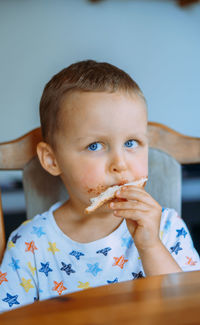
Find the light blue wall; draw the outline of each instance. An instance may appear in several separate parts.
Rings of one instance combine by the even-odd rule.
[[[182,9],[177,5],[175,0],[105,0],[97,4],[92,4],[85,0],[0,0],[0,141],[6,141],[18,137],[39,125],[38,105],[43,88],[50,77],[64,67],[76,61],[89,58],[112,63],[127,71],[139,83],[147,98],[149,109],[149,120],[164,123],[182,133],[194,136],[200,136],[200,3],[187,9]]]

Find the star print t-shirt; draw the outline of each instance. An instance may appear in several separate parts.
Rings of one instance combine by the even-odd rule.
[[[127,227],[125,218],[116,230],[106,237],[89,243],[79,243],[70,239],[67,235],[65,235],[57,225],[52,212],[59,207],[61,203],[56,203],[46,212],[24,223],[10,235],[7,245],[7,248],[0,269],[0,312],[12,309],[27,304],[32,303],[36,300],[41,300],[81,290],[92,287],[130,280],[145,276],[140,257]],[[171,209],[163,209],[160,228],[160,237],[163,243],[183,270],[183,271],[200,270],[200,262],[199,257],[194,247],[188,230],[182,219],[178,217],[176,211]]]

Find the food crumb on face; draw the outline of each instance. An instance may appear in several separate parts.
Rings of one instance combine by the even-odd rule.
[[[101,194],[101,193],[107,189],[107,187],[103,185],[99,185],[95,188],[88,188],[87,190],[88,194],[93,194],[91,195],[97,196]]]
[[[93,188],[89,188],[87,189],[87,193],[93,195],[93,196],[97,196],[101,194],[103,192],[108,189],[109,186],[101,185],[96,186],[98,187]],[[116,185],[120,186],[125,184],[129,182],[126,180],[124,180],[120,182],[112,185],[110,186],[114,186]]]

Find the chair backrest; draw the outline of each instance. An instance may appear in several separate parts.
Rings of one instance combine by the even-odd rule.
[[[149,152],[149,178],[146,186],[146,190],[164,207],[175,208],[181,216],[181,164],[200,163],[200,138],[191,137],[185,136],[159,123],[148,122]],[[16,140],[0,144],[0,170],[15,170],[19,169],[23,170],[23,181],[27,213],[27,218],[31,218],[35,215],[48,209],[54,202],[66,200],[68,196],[67,192],[62,183],[59,177],[55,177],[48,174],[41,166],[36,155],[36,147],[38,142],[42,140],[41,131],[39,127]],[[0,200],[0,261],[5,247],[5,235],[3,217]]]

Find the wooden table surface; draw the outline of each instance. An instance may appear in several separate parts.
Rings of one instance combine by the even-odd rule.
[[[6,325],[10,324],[17,325],[43,325],[50,324],[58,325],[62,324],[73,325],[100,325],[104,324],[109,325],[122,325],[136,324],[147,325],[145,324],[160,325],[187,325],[200,324],[200,270],[194,272],[178,273],[174,274],[157,276],[119,283],[109,285],[85,290],[44,301],[39,302],[4,313],[0,315],[0,325]]]

